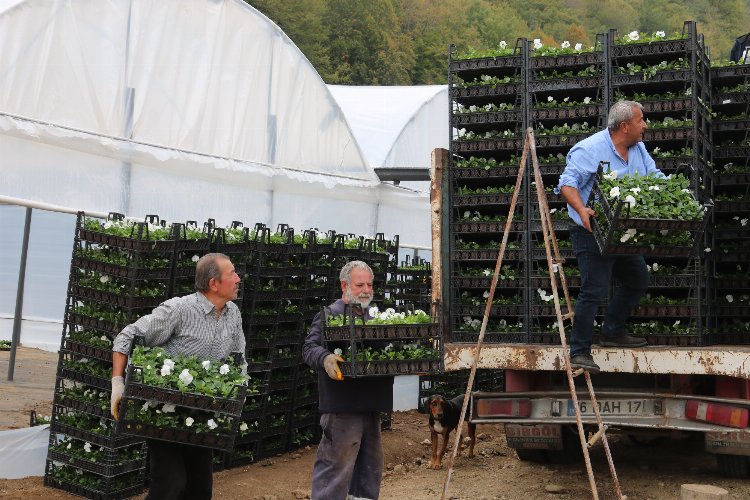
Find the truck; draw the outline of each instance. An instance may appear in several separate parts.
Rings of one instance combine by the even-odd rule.
[[[602,372],[591,377],[602,421],[610,430],[625,434],[637,442],[652,443],[659,439],[702,435],[707,453],[715,454],[721,473],[729,477],[745,478],[750,474],[750,345],[654,345],[642,348],[604,348],[593,346],[592,355]],[[477,364],[478,369],[502,370],[505,382],[504,392],[472,392],[472,423],[503,423],[508,446],[514,448],[521,460],[556,463],[583,460],[573,403],[569,389],[563,347],[559,344],[484,343]],[[444,204],[441,195],[448,188],[443,183],[442,169],[448,165],[448,150],[433,151],[432,196],[432,297],[442,305],[441,326],[444,333],[444,370],[454,371],[472,368],[477,344],[452,342],[450,303],[450,277],[442,274],[449,273],[450,245],[442,236],[445,225],[443,212],[451,207]],[[596,431],[595,414],[582,377],[576,377],[579,407],[585,430]]]

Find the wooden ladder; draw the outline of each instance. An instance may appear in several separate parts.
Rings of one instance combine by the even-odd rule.
[[[577,427],[593,498],[595,500],[599,498],[590,458],[589,449],[600,440],[603,444],[609,467],[616,496],[619,500],[627,500],[626,496],[622,495],[619,482],[606,436],[607,427],[602,421],[589,371],[585,369],[572,370],[569,351],[565,335],[564,320],[574,321],[574,313],[563,268],[564,260],[560,255],[537,157],[533,129],[527,128],[525,136],[525,142],[519,166],[516,182],[492,280],[480,332],[475,350],[453,448],[442,492],[441,499],[445,500],[453,470],[454,463],[461,441],[461,436],[482,347],[493,299],[522,182],[527,158],[531,156],[534,180],[540,215],[547,262],[562,349],[565,359],[567,379],[576,417]],[[574,378],[584,374],[598,430],[591,438],[587,438],[583,425]],[[558,291],[558,276],[567,307],[567,313],[562,313]]]

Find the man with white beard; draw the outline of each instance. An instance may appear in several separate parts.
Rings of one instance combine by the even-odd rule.
[[[323,432],[313,470],[311,500],[378,499],[383,468],[383,454],[381,441],[380,412],[391,412],[393,404],[393,377],[344,378],[338,365],[344,359],[339,355],[331,352],[322,346],[322,332],[326,316],[321,312],[315,317],[303,347],[303,356],[306,363],[318,371],[319,402],[320,422]],[[340,272],[342,298],[330,305],[331,315],[349,315],[350,310],[359,318],[370,319],[368,308],[372,299],[373,287],[373,272],[367,264],[361,261],[353,261],[346,264]]]

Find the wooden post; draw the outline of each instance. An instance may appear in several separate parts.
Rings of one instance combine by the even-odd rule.
[[[431,187],[430,192],[431,214],[432,254],[431,264],[432,276],[432,299],[433,303],[443,304],[442,289],[443,284],[442,281],[443,265],[442,258],[442,226],[443,212],[442,205],[443,201],[442,190],[443,174],[448,165],[449,155],[449,151],[442,148],[437,148],[433,150],[431,157]]]

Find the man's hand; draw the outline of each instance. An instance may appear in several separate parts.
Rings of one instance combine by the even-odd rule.
[[[343,380],[343,375],[338,365],[338,362],[344,362],[344,359],[339,356],[335,354],[328,354],[324,359],[324,368],[329,377],[334,380],[339,381]]]
[[[111,412],[116,422],[119,418],[118,411],[118,407],[123,395],[125,386],[124,382],[124,378],[121,376],[114,376],[111,381],[112,385],[111,398],[110,402],[111,404]]]
[[[583,227],[589,232],[592,232],[590,217],[595,217],[596,213],[592,208],[584,206],[578,213],[581,219]]]

